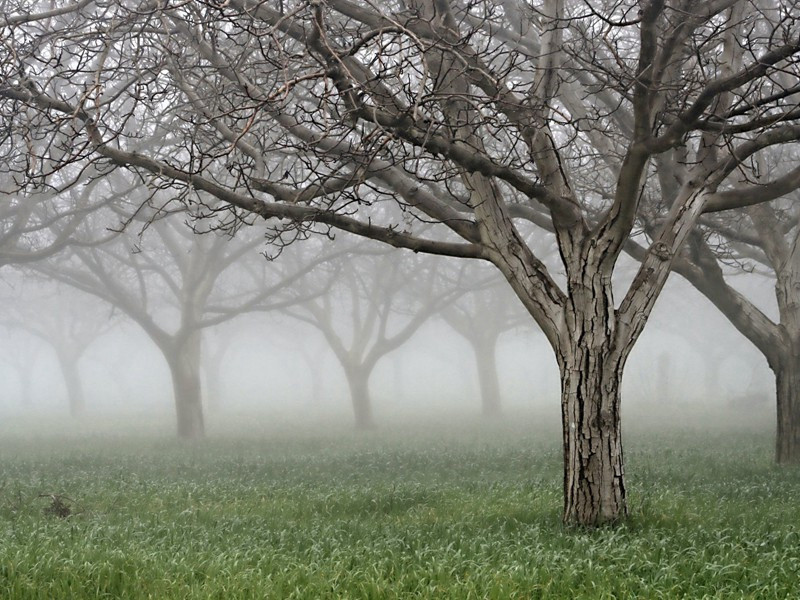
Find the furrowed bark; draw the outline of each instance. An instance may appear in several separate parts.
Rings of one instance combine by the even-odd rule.
[[[569,279],[570,297],[561,345],[556,351],[561,376],[563,445],[564,449],[564,505],[563,518],[566,523],[588,526],[595,526],[617,521],[627,516],[627,507],[620,418],[621,384],[624,364],[635,340],[617,338],[618,326],[610,278],[602,275],[599,266],[602,256],[592,256],[591,244],[571,266]]]
[[[776,382],[777,407],[776,414],[777,421],[776,434],[775,459],[778,464],[800,464],[800,356],[795,352],[791,352],[783,361],[772,367],[775,374]]]

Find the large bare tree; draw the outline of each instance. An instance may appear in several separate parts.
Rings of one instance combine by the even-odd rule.
[[[216,197],[243,212],[269,219],[269,226],[298,230],[338,228],[412,250],[489,261],[500,270],[551,343],[561,372],[564,457],[565,521],[590,525],[616,520],[627,514],[620,422],[620,383],[625,363],[666,280],[674,258],[700,216],[775,198],[800,176],[800,166],[757,188],[738,176],[740,165],[767,148],[798,142],[798,5],[754,0],[542,1],[394,0],[377,5],[367,0],[255,0],[151,2],[126,1],[108,4],[81,3],[44,16],[10,10],[1,34],[6,52],[0,86],[6,145],[16,152],[35,152],[12,141],[29,136],[53,141],[41,155],[58,163],[124,167],[196,204]],[[617,301],[610,283],[621,252],[641,224],[644,207],[663,199],[663,207],[637,274]],[[554,230],[564,276],[552,274],[526,240],[533,225]],[[406,211],[401,218],[386,220],[382,202],[400,203]],[[676,156],[681,172],[664,172],[657,158]]]

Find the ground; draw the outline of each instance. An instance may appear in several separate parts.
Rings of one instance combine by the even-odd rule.
[[[409,425],[392,425],[361,435],[342,427],[295,429],[279,426],[234,436],[231,429],[214,431],[203,445],[178,444],[166,431],[26,437],[5,423],[0,440],[0,598],[314,598],[787,598],[800,594],[800,469],[773,467],[771,428],[742,421],[729,427],[709,421],[661,432],[653,425],[626,426],[626,459],[632,516],[626,524],[589,532],[561,526],[561,461],[557,429],[531,414],[488,425],[466,421],[444,426],[432,424],[409,433]],[[53,510],[54,496],[70,510]]]

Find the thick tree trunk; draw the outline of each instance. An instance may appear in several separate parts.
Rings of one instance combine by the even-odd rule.
[[[793,246],[791,252],[782,269],[776,271],[776,298],[780,314],[781,342],[778,346],[780,353],[771,363],[776,377],[777,413],[776,452],[775,458],[778,464],[800,464],[800,300],[798,299],[800,287],[800,239]]]
[[[70,414],[74,418],[79,418],[85,415],[86,410],[85,403],[85,396],[78,366],[79,357],[69,354],[69,351],[58,351],[57,355],[65,384]]]
[[[371,371],[362,367],[350,367],[345,370],[348,383],[350,388],[356,428],[360,430],[367,430],[375,427],[372,412],[371,398],[369,392],[368,382]]]
[[[575,269],[575,275],[569,281],[571,296],[565,324],[566,335],[562,337],[557,355],[561,378],[563,443],[564,447],[564,522],[585,526],[596,526],[624,519],[627,515],[626,491],[624,477],[620,411],[623,368],[636,338],[630,326],[618,321],[610,280],[597,275],[599,267],[590,263],[585,270]]]
[[[472,345],[475,354],[482,406],[483,415],[487,417],[499,417],[502,411],[501,398],[497,371],[496,354],[496,339],[488,339]]]
[[[201,439],[205,433],[202,401],[200,367],[201,338],[199,333],[195,333],[188,336],[183,344],[177,344],[168,358],[172,379],[177,422],[177,433],[179,438],[189,440]]]
[[[773,368],[776,379],[777,407],[777,427],[775,459],[778,464],[800,464],[800,359],[792,356],[792,352],[784,352],[785,359]]]
[[[590,526],[616,521],[627,516],[626,496],[624,478],[620,412],[620,394],[622,370],[619,366],[609,362],[602,351],[580,348],[561,366],[562,390],[562,418],[564,453],[564,522]]]

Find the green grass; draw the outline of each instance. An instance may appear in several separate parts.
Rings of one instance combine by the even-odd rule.
[[[775,468],[771,463],[772,440],[769,431],[725,430],[660,433],[636,428],[627,435],[627,464],[631,517],[625,525],[587,532],[561,526],[561,463],[557,432],[521,421],[513,426],[469,426],[442,431],[433,427],[406,436],[398,426],[362,436],[344,432],[274,433],[265,438],[249,434],[239,441],[220,433],[198,446],[182,445],[163,436],[63,436],[32,441],[11,434],[0,437],[0,598],[222,598],[792,598],[800,593],[800,470]],[[50,500],[38,494],[62,494],[72,500],[73,515],[63,519],[46,512]]]

